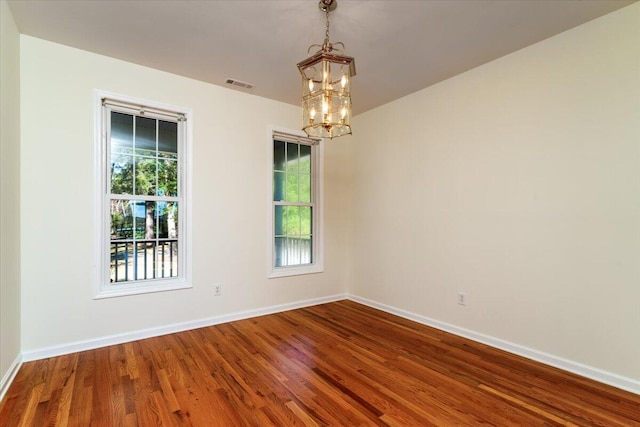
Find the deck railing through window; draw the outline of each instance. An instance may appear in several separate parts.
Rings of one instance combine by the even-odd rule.
[[[154,240],[143,240],[119,242],[111,242],[111,250],[110,273],[112,283],[125,282],[135,280],[156,279],[160,278],[177,277],[179,273],[178,268],[178,239],[164,239]]]

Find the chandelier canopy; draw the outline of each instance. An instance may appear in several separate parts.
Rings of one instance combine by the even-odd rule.
[[[344,55],[344,46],[342,42],[330,43],[329,38],[329,13],[337,8],[337,0],[320,0],[319,5],[320,10],[326,14],[326,30],[323,45],[310,45],[309,53],[315,48],[320,48],[313,55],[296,64],[302,76],[302,89],[303,129],[309,137],[334,138],[352,133],[350,124],[351,112],[350,79],[356,74],[354,58]]]

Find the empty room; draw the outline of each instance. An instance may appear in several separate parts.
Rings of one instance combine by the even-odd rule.
[[[640,426],[640,2],[630,0],[286,0],[238,1],[0,0],[0,426]]]

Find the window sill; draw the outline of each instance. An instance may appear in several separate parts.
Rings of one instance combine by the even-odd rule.
[[[312,265],[308,266],[288,267],[273,268],[271,272],[268,277],[269,279],[276,278],[294,276],[310,274],[322,273],[324,271],[322,265]]]
[[[134,284],[110,285],[106,286],[100,290],[94,295],[93,299],[101,299],[124,296],[168,291],[193,288],[193,285],[183,280],[177,280],[167,283],[149,282],[142,284]]]

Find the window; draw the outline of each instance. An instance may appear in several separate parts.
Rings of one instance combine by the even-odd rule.
[[[322,271],[322,258],[321,211],[320,200],[321,196],[320,179],[321,166],[319,141],[291,133],[273,131],[271,141],[272,146],[271,179],[272,184],[271,199],[271,249],[270,277],[275,277],[318,272]]]
[[[187,220],[189,186],[187,180],[187,112],[172,110],[147,103],[133,103],[127,100],[101,96],[100,133],[98,142],[100,157],[100,215],[100,243],[98,284],[95,298],[151,292],[189,287],[187,259],[189,241]]]

